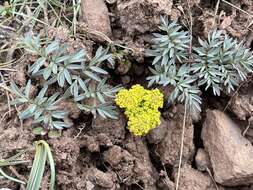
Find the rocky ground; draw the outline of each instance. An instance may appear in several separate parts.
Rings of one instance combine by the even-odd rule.
[[[126,128],[126,119],[121,113],[118,120],[104,120],[99,117],[95,119],[78,111],[71,104],[67,104],[71,110],[71,116],[74,126],[64,131],[62,137],[54,139],[47,139],[51,147],[56,164],[57,178],[57,189],[62,190],[117,190],[175,190],[180,154],[182,129],[184,116],[184,107],[180,105],[167,107],[162,110],[161,124],[144,137],[134,137]],[[247,46],[253,49],[253,0],[234,0],[228,1],[238,8],[235,8],[221,0],[217,10],[216,9],[217,1],[207,0],[179,1],[174,0],[84,0],[82,4],[82,15],[80,19],[80,30],[85,30],[89,38],[85,40],[71,40],[64,34],[64,28],[52,28],[51,36],[58,35],[62,41],[69,41],[74,49],[78,47],[86,47],[90,53],[96,44],[105,43],[111,40],[123,44],[132,50],[127,52],[126,59],[130,60],[131,66],[117,66],[117,81],[126,86],[136,83],[145,84],[145,76],[148,71],[149,60],[143,56],[143,49],[149,47],[152,33],[156,31],[159,23],[161,14],[179,22],[187,28],[189,21],[192,20],[194,36],[206,37],[212,26],[225,30],[232,36],[245,41]],[[180,173],[179,190],[253,190],[253,129],[251,123],[253,116],[253,84],[251,76],[236,92],[231,95],[224,94],[220,97],[215,97],[206,92],[202,94],[204,102],[201,115],[197,118],[186,117],[186,121],[183,145],[182,166]],[[0,158],[7,158],[15,154],[17,150],[29,148],[35,140],[42,138],[32,134],[29,120],[21,125],[14,108],[9,115],[6,100],[1,99],[0,110]],[[13,79],[20,84],[25,84],[24,65],[15,65],[20,72],[13,74]],[[31,162],[29,166],[25,165],[14,167],[22,178],[27,179],[30,170]],[[13,190],[22,188],[14,182],[0,180],[0,188],[5,187]],[[47,180],[49,176],[49,171],[46,172],[42,190],[48,189]],[[28,153],[24,155],[24,159],[33,160],[33,154]],[[164,94],[168,93],[169,89],[164,88]]]

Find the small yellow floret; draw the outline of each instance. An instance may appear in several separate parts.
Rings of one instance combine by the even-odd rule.
[[[142,86],[137,84],[132,86],[132,88],[128,90],[124,89],[120,90],[116,96],[115,100],[117,105],[121,108],[125,108],[125,113],[128,118],[128,128],[134,135],[138,136],[142,136],[148,133],[152,129],[156,127],[156,126],[160,124],[160,113],[158,109],[163,107],[163,95],[158,89],[150,90],[145,90]]]

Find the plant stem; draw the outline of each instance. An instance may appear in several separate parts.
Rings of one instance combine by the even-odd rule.
[[[181,142],[180,151],[179,166],[177,175],[176,186],[176,190],[178,190],[179,186],[180,175],[182,162],[183,150],[184,144],[185,128],[186,121],[187,107],[187,103],[185,103],[184,113],[183,124],[182,129]]]

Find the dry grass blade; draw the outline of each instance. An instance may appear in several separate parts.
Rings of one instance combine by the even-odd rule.
[[[251,17],[253,17],[253,15],[242,9],[229,2],[225,0],[222,0],[223,2],[235,8],[236,9],[237,9],[246,14],[250,16]]]
[[[15,155],[11,157],[6,159],[0,160],[0,177],[2,177],[7,179],[18,183],[25,184],[25,182],[16,178],[15,178],[11,176],[10,176],[4,172],[3,167],[5,167],[21,164],[29,162],[30,161],[22,160],[18,159],[18,157],[19,157],[27,151],[29,149],[22,151]]]

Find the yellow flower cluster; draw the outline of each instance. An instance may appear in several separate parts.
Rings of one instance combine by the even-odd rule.
[[[132,88],[128,90],[124,89],[121,90],[117,93],[115,101],[118,106],[125,109],[125,113],[128,118],[128,128],[134,135],[138,136],[142,136],[148,133],[152,129],[156,127],[156,126],[160,124],[160,113],[158,109],[163,107],[163,95],[158,89],[150,90],[145,90],[142,86],[137,84],[132,86]]]

